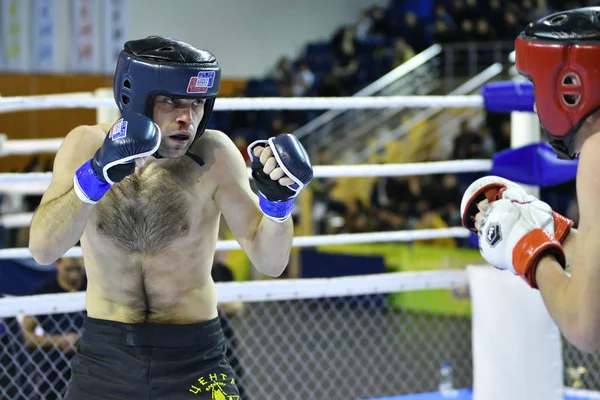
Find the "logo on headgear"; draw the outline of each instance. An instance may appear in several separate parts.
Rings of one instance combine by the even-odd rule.
[[[213,87],[215,76],[215,71],[201,71],[198,75],[190,78],[186,92],[189,93],[206,93],[209,88]]]

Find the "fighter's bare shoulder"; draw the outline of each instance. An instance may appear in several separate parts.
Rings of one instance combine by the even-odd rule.
[[[215,163],[221,164],[225,163],[229,164],[233,162],[236,163],[240,163],[244,164],[243,158],[240,151],[230,137],[223,132],[218,130],[211,130],[207,129],[198,141],[198,145],[201,152],[209,152],[215,154]]]
[[[78,168],[93,156],[96,151],[102,144],[110,125],[105,133],[103,131],[106,127],[102,125],[81,125],[71,130],[65,137],[55,157],[54,162],[52,180],[42,199],[41,205],[53,199],[62,195],[73,186],[73,176]]]
[[[111,124],[103,124],[99,125],[81,125],[71,130],[66,136],[61,147],[77,148],[79,153],[87,153],[86,149],[95,152],[102,144],[107,133],[110,128]]]
[[[69,159],[76,163],[82,163],[91,157],[102,144],[110,125],[108,127],[103,133],[104,125],[82,125],[73,129],[67,134],[60,147],[56,156],[58,160]]]
[[[237,150],[233,141],[223,132],[219,130],[206,129],[198,141],[202,147],[212,149],[222,149],[228,151]]]

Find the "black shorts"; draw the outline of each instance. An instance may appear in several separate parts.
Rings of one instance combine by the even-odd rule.
[[[226,341],[218,318],[203,323],[184,325],[158,324],[127,324],[90,318],[86,318],[73,362],[71,379],[64,400],[103,400],[200,399],[240,400],[232,369],[226,356]]]

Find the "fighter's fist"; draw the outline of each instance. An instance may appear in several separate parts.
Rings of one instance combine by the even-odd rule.
[[[97,151],[92,160],[92,165],[99,179],[112,185],[122,180],[134,172],[136,159],[146,157],[152,154],[158,149],[161,139],[161,133],[159,127],[149,118],[140,114],[131,113],[125,118],[119,119],[112,127],[107,135],[103,144]]]
[[[535,272],[539,259],[545,255],[554,255],[561,265],[565,267],[565,257],[562,245],[554,238],[554,219],[549,205],[539,200],[528,201],[524,202],[502,198],[486,205],[481,213],[476,214],[475,224],[478,234],[480,251],[485,260],[497,268],[509,270],[520,276],[532,287],[537,288],[535,277]]]
[[[572,221],[552,211],[549,205],[528,194],[515,183],[496,176],[488,176],[473,182],[466,191],[461,202],[462,225],[478,234],[481,254],[489,263],[498,268],[510,270],[524,278],[532,287],[536,287],[535,272],[537,262],[542,255],[550,253],[555,255],[564,268],[565,262],[564,252],[558,239],[564,239],[572,226]]]
[[[269,217],[279,222],[285,221],[289,216],[293,208],[293,200],[298,194],[313,178],[313,170],[307,153],[299,141],[292,134],[282,134],[267,140],[258,140],[248,146],[248,151],[251,161],[252,174],[259,192],[259,203],[264,213]]]
[[[277,162],[270,147],[265,147],[258,145],[253,149],[253,155],[258,158],[263,167],[262,171],[269,176],[271,180],[276,181],[282,186],[286,186],[294,184],[294,182],[291,178],[287,177],[280,166],[278,166]]]
[[[74,177],[74,189],[80,199],[84,202],[94,204],[100,199],[113,184],[119,182],[134,172],[137,159],[142,159],[156,152],[160,145],[161,135],[159,127],[149,118],[140,114],[131,113],[125,118],[121,118],[112,126],[100,148],[96,151],[95,155],[78,169]]]
[[[480,211],[483,211],[490,203],[503,198],[522,203],[533,202],[539,200],[534,196],[527,194],[520,186],[513,182],[497,176],[488,176],[479,179],[474,182],[468,187],[463,196],[461,204],[461,213],[462,225],[473,232],[477,233],[477,228],[475,222],[477,217],[481,218]],[[573,221],[555,212],[550,209],[550,213],[554,219],[554,235],[562,244],[573,226]]]

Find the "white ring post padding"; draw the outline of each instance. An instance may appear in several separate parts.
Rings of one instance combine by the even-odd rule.
[[[561,334],[546,309],[539,291],[532,289],[520,278],[507,271],[501,271],[489,266],[468,266],[467,271],[469,282],[472,311],[473,381],[473,400],[504,400],[513,399],[542,400],[563,400],[563,367]]]
[[[215,102],[214,111],[221,111],[276,110],[310,110],[409,108],[480,108],[484,106],[484,100],[481,95],[455,96],[434,96],[422,95],[422,96],[332,97],[280,97],[230,98],[218,98]],[[89,109],[104,108],[117,108],[113,97],[98,97],[90,93],[72,95],[49,95],[6,97],[0,98],[0,113],[4,113],[29,110],[71,108],[85,108]]]
[[[539,119],[536,113],[526,112],[511,112],[511,148],[517,148],[533,144],[539,143],[541,140]],[[521,184],[520,185],[527,193],[537,197],[541,196],[539,187]]]

